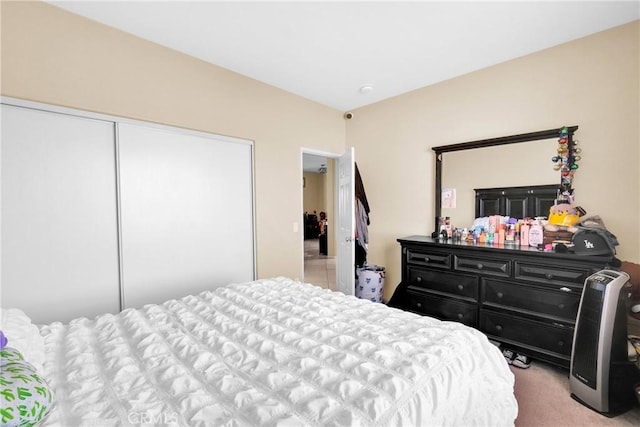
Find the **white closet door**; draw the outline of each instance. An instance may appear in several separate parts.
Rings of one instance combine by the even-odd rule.
[[[197,134],[168,129],[124,124],[118,124],[121,194],[122,257],[124,300],[124,307],[139,307],[148,303],[159,303],[169,299],[197,293],[230,283],[254,280],[252,145],[245,143],[235,143]]]
[[[117,312],[119,308],[118,244],[116,198],[115,134],[114,123],[6,105],[2,105],[2,186],[2,253],[2,306],[21,308],[37,323],[68,320],[81,316],[92,316],[104,312]]]

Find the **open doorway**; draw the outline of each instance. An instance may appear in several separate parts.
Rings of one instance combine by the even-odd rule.
[[[332,155],[303,152],[302,180],[303,184],[303,214],[302,227],[304,243],[304,281],[332,290],[336,290],[336,281],[337,277],[336,268],[336,235],[337,215],[335,191],[335,159]]]

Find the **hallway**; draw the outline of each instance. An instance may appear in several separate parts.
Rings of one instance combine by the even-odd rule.
[[[304,281],[327,289],[336,290],[336,261],[335,257],[331,257],[319,254],[319,239],[308,239],[304,240]]]

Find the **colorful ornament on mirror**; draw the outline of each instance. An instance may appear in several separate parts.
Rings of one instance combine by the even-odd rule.
[[[581,152],[581,149],[576,147],[577,141],[573,141],[569,136],[569,132],[568,127],[565,126],[560,129],[559,134],[557,151],[557,155],[552,157],[552,162],[554,162],[553,170],[560,171],[561,177],[561,185],[563,196],[563,198],[570,197],[572,193],[571,187],[573,176],[578,167],[577,161],[581,160],[581,156],[575,155]]]

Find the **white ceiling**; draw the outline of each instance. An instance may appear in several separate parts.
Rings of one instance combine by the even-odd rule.
[[[326,168],[328,160],[327,157],[323,156],[306,153],[303,153],[303,171],[313,173],[321,173],[322,168]]]
[[[640,1],[545,1],[527,2],[514,0],[493,2],[481,1],[420,1],[404,2],[382,1],[319,1],[255,2],[237,1],[48,1],[60,7],[165,46],[174,49],[341,111],[347,111],[613,27],[640,19]],[[359,90],[369,84],[373,89],[365,94]]]

